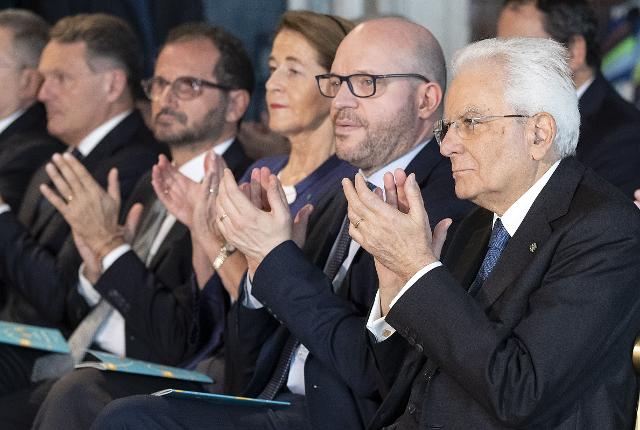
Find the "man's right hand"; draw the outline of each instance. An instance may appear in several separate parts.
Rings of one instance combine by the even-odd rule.
[[[640,189],[637,189],[634,194],[635,203],[638,208],[640,208]]]

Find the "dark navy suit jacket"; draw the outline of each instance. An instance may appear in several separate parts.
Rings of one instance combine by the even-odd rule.
[[[30,324],[56,326],[65,331],[71,329],[66,325],[64,308],[66,288],[70,279],[76,278],[81,259],[75,247],[68,224],[52,205],[45,202],[39,190],[39,185],[49,181],[43,165],[33,176],[17,216],[13,211],[0,214],[0,278],[9,295],[8,301],[2,311],[2,318]],[[126,200],[140,177],[156,162],[158,154],[163,147],[155,141],[146,127],[140,114],[136,111],[129,115],[101,140],[88,156],[82,159],[83,164],[104,188],[109,170],[113,167],[118,168],[122,198]]]
[[[486,253],[493,214],[483,209],[476,210],[460,224],[443,259],[444,265],[425,274],[398,300],[385,319],[398,331],[387,340],[374,345],[379,366],[390,389],[370,428],[377,429],[387,426],[399,429],[453,428],[492,429],[522,428],[549,429],[624,429],[633,427],[637,396],[636,379],[631,362],[632,345],[640,327],[640,214],[635,206],[615,189],[573,158],[563,160],[537,198],[515,234],[509,241],[498,263],[475,297],[466,293]]]
[[[191,236],[186,226],[176,221],[147,267],[133,251],[127,252],[113,263],[103,274],[93,287],[121,313],[125,320],[126,351],[128,357],[172,365],[184,364],[204,343],[211,350],[221,345],[227,301],[223,288],[208,292],[206,296],[207,305],[212,311],[208,319],[201,323],[208,325],[201,330],[210,336],[206,339],[200,339],[201,324],[199,317],[200,293],[192,277]],[[151,172],[142,177],[127,204],[127,209],[137,202],[144,204],[143,219],[157,198],[151,183]],[[251,162],[236,139],[223,155],[226,164],[236,176],[240,176]],[[70,325],[75,326],[91,310],[73,286],[67,299],[67,309]]]
[[[304,253],[291,241],[280,244],[264,260],[255,272],[252,294],[265,305],[263,309],[252,310],[236,304],[230,313],[227,334],[227,366],[232,362],[227,378],[236,378],[235,390],[246,384],[243,394],[255,396],[264,388],[272,373],[284,342],[290,331],[310,350],[305,366],[306,408],[309,421],[316,428],[364,428],[381,402],[374,359],[367,345],[365,331],[366,316],[372,304],[377,288],[377,277],[372,257],[361,249],[356,255],[345,280],[335,295],[331,283],[321,270],[345,216],[347,205],[341,189],[327,206],[318,213],[308,237]],[[431,141],[414,159],[405,170],[415,173],[425,199],[433,210],[433,224],[448,215],[459,220],[468,210],[471,205],[456,199],[449,161],[441,156],[436,141]]]

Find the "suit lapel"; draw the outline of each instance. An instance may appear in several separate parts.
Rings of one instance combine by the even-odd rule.
[[[142,119],[138,111],[134,111],[126,117],[101,140],[82,161],[82,164],[91,172],[93,168],[107,158],[119,148],[129,144],[134,141],[133,137],[142,124]]]
[[[460,225],[457,237],[462,237],[461,241],[455,239],[447,253],[444,261],[446,265],[452,267],[451,272],[466,291],[475,278],[485,255],[491,231],[491,222],[493,215],[491,212],[483,209],[478,209],[468,217],[464,224]]]
[[[509,241],[500,259],[480,290],[477,297],[486,308],[490,307],[517,278],[536,256],[536,250],[544,246],[552,232],[552,221],[566,214],[574,192],[584,172],[584,166],[571,157],[562,161],[558,168],[535,201],[515,234]]]
[[[239,140],[235,139],[222,156],[227,166],[232,172],[236,178],[240,178],[247,168],[250,161],[243,149]]]
[[[30,107],[1,133],[0,134],[0,141],[17,133],[26,132],[36,130],[45,130],[46,126],[46,114],[43,105],[38,102]]]
[[[148,267],[150,270],[154,271],[160,264],[168,252],[177,241],[186,234],[188,234],[188,230],[183,224],[176,220],[175,222],[160,245],[156,253],[153,257]]]
[[[416,181],[422,189],[424,187],[434,167],[442,160],[442,156],[439,152],[439,147],[435,139],[432,139],[411,161],[405,170],[407,174],[415,173],[416,177]]]

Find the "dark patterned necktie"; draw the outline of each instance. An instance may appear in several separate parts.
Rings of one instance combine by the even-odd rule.
[[[473,296],[477,293],[497,263],[510,237],[499,218],[495,222],[490,238],[487,252],[476,277],[469,288],[468,293]]]

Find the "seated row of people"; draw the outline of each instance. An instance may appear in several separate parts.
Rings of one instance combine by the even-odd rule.
[[[562,44],[542,39],[485,40],[463,49],[454,61],[454,77],[445,102],[446,68],[440,44],[426,28],[399,18],[376,19],[356,26],[341,18],[307,12],[287,12],[277,30],[269,63],[272,72],[266,88],[271,128],[291,140],[291,155],[258,161],[241,176],[249,162],[235,136],[253,87],[252,67],[239,41],[223,30],[199,23],[174,28],[160,51],[153,76],[142,84],[151,102],[151,137],[132,105],[138,77],[133,34],[120,20],[104,15],[84,15],[63,19],[52,29],[37,68],[43,80],[37,96],[46,106],[48,131],[71,149],[35,171],[16,217],[10,204],[1,209],[2,278],[7,296],[3,319],[62,328],[68,335],[72,354],[63,356],[7,345],[0,345],[0,420],[18,428],[39,428],[157,428],[218,426],[225,428],[428,428],[433,426],[507,428],[529,425],[550,428],[573,426],[620,428],[631,421],[637,393],[628,353],[638,330],[640,215],[626,197],[571,156],[580,150],[578,100]],[[91,344],[115,354],[186,367],[215,370],[215,386],[87,369],[72,370]],[[198,401],[129,396],[170,387],[290,401],[292,406],[278,410],[220,406]]]

